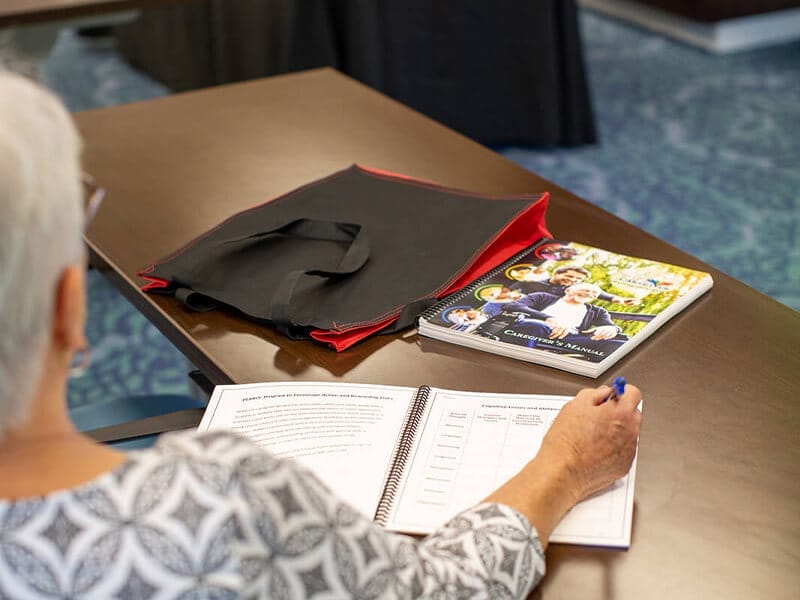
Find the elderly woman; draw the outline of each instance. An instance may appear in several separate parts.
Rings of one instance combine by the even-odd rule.
[[[0,598],[68,597],[310,597],[322,592],[330,596],[408,597],[429,596],[524,597],[544,574],[544,550],[553,527],[575,503],[627,473],[633,458],[641,419],[638,390],[630,385],[618,400],[605,403],[610,388],[584,389],[560,412],[535,458],[481,504],[465,511],[432,535],[419,540],[387,532],[333,497],[314,476],[291,461],[275,458],[236,434],[187,432],[163,436],[152,449],[125,454],[88,440],[72,427],[66,410],[65,384],[73,354],[85,348],[85,254],[81,239],[85,220],[78,137],[67,113],[51,94],[18,76],[0,74],[0,419]]]

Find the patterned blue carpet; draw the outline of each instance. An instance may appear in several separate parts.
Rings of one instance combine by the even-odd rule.
[[[800,309],[800,42],[728,56],[716,56],[586,11],[581,22],[600,145],[580,149],[534,152],[513,147],[502,151],[509,158],[795,309]]]
[[[709,263],[795,309],[800,310],[800,44],[796,43],[727,56],[715,56],[584,10],[581,19],[600,145],[576,149],[500,148],[505,156]],[[74,406],[128,394],[179,393],[187,390],[186,374],[190,367],[178,352],[96,273],[90,274],[88,335],[93,348],[93,363],[86,373],[70,382],[69,399]],[[42,77],[74,111],[160,96],[169,91],[131,68],[112,50],[92,48],[66,30],[41,68]]]

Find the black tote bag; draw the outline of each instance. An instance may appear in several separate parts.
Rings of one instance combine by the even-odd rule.
[[[453,189],[356,165],[237,214],[169,256],[137,273],[148,282],[143,288],[147,292],[172,294],[189,309],[201,311],[229,307],[252,319],[274,326],[283,334],[295,339],[315,339],[341,350],[374,333],[390,333],[413,325],[420,312],[447,293],[453,292],[531,243],[549,234],[544,223],[547,193],[498,198]]]

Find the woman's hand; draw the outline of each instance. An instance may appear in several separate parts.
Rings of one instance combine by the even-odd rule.
[[[585,389],[563,407],[543,440],[538,456],[555,464],[562,464],[573,480],[576,502],[606,487],[627,473],[635,455],[642,416],[637,407],[641,399],[641,391],[633,385],[626,385],[623,396],[606,401],[612,390],[606,386],[595,389]]]
[[[506,504],[524,514],[537,530],[540,542],[546,547],[551,533],[564,514],[585,497],[605,488],[628,472],[635,455],[642,416],[637,407],[641,399],[641,392],[634,386],[626,384],[624,394],[618,398],[607,400],[612,390],[606,386],[595,389],[585,389],[563,407],[545,436],[538,454],[520,472],[490,495],[485,500]]]

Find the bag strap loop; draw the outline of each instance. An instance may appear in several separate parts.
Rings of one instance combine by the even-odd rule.
[[[362,226],[357,224],[305,218],[300,218],[271,229],[221,241],[220,245],[232,244],[250,241],[256,243],[271,236],[282,235],[298,239],[302,239],[341,242],[349,242],[346,252],[336,266],[330,269],[314,268],[288,272],[276,287],[267,306],[273,324],[284,335],[294,338],[289,329],[294,325],[291,319],[291,302],[294,291],[301,278],[309,276],[333,278],[347,276],[360,270],[370,257],[370,246],[368,237]],[[208,296],[187,288],[180,288],[175,291],[175,297],[185,306],[191,310],[201,312],[212,310],[220,306],[219,302]]]
[[[309,219],[302,219],[287,225],[301,237],[335,241],[350,240],[350,245],[337,266],[330,269],[295,270],[288,273],[276,288],[270,301],[270,311],[273,323],[281,334],[292,337],[290,328],[293,324],[291,316],[292,295],[300,279],[308,276],[336,278],[352,274],[361,269],[370,257],[370,246],[366,231],[358,224],[323,221]]]
[[[291,318],[291,303],[294,290],[302,277],[324,277],[331,278],[342,277],[355,273],[363,267],[370,255],[370,244],[366,233],[360,224],[300,218],[271,229],[221,241],[220,245],[232,244],[250,241],[256,243],[271,236],[280,235],[301,239],[341,242],[349,242],[346,252],[336,266],[330,269],[314,268],[288,272],[276,287],[267,306],[273,324],[284,335],[291,337],[290,329],[293,325]],[[175,297],[191,310],[202,312],[215,309],[220,305],[214,299],[189,289],[181,288],[175,291]]]

